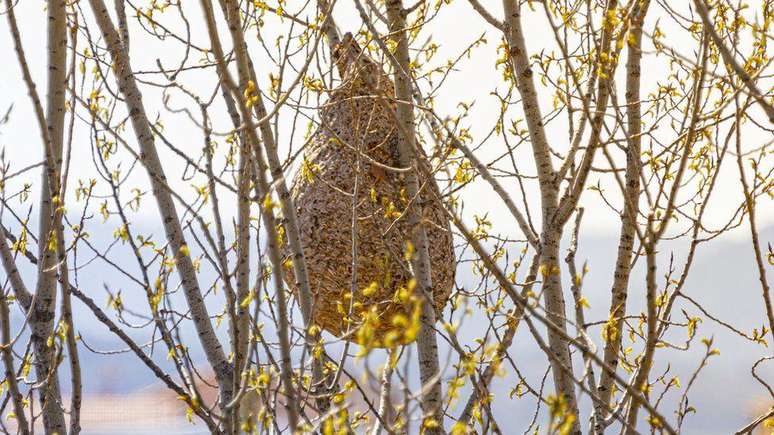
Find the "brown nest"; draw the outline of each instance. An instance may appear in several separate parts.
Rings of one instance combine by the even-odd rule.
[[[301,242],[305,255],[313,298],[313,320],[315,324],[335,335],[373,347],[387,347],[393,344],[414,341],[421,298],[414,294],[407,255],[412,234],[404,211],[414,203],[406,194],[402,172],[389,169],[398,167],[397,147],[400,136],[396,128],[393,84],[378,65],[364,54],[348,34],[336,51],[337,66],[342,77],[342,84],[331,91],[329,100],[320,110],[321,125],[314,137],[293,182],[292,195],[297,211]],[[449,223],[441,204],[435,180],[419,176],[423,187],[423,220],[429,243],[433,288],[433,301],[437,314],[442,311],[454,285],[455,260]],[[352,293],[353,207],[356,212],[356,282]],[[286,280],[297,296],[292,268],[285,269]],[[420,157],[419,164],[429,171],[430,165],[426,158]],[[288,246],[283,247],[286,258],[292,258]]]

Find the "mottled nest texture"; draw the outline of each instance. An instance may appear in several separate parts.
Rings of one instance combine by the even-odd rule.
[[[389,169],[398,167],[398,142],[401,138],[396,126],[393,84],[377,63],[367,57],[348,33],[335,51],[334,56],[342,81],[319,111],[321,124],[306,152],[303,163],[295,175],[291,194],[297,211],[301,242],[305,255],[313,298],[313,320],[315,325],[347,340],[374,347],[389,347],[397,343],[404,344],[415,340],[421,300],[411,281],[409,262],[411,230],[405,213],[406,207],[416,203],[406,193],[403,173]],[[434,179],[420,176],[419,180],[423,187],[423,220],[429,242],[433,288],[433,302],[437,313],[441,313],[452,291],[456,266],[449,222],[439,200],[439,189]],[[354,295],[352,289],[353,207],[355,203],[357,244],[356,281]],[[285,268],[286,280],[297,296],[292,268]],[[419,157],[419,164],[429,173],[430,165],[425,157]],[[288,247],[283,246],[285,258],[293,258]],[[418,149],[417,156],[425,156]]]

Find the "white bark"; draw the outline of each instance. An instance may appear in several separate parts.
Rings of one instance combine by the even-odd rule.
[[[30,433],[30,427],[25,412],[22,396],[18,387],[12,349],[10,327],[10,315],[7,298],[4,291],[0,290],[0,340],[5,379],[8,385],[8,389],[16,418],[18,430],[21,434],[26,435]],[[20,278],[6,241],[5,231],[0,231],[0,254],[2,254],[3,265],[15,294],[27,293],[23,283]]]
[[[615,319],[614,326],[616,333],[609,337],[604,349],[604,362],[617,369],[622,336],[623,320],[626,312],[629,279],[631,268],[635,238],[637,231],[637,216],[639,212],[641,157],[641,104],[640,100],[642,44],[642,26],[650,1],[644,0],[632,13],[626,68],[627,138],[627,155],[624,198],[624,206],[621,217],[621,228],[613,283],[611,291],[610,316]],[[609,373],[602,371],[598,388],[601,401],[595,408],[596,421],[595,430],[601,432],[604,428],[604,421],[607,416],[612,392],[613,380]]]
[[[423,202],[420,193],[420,186],[417,175],[418,169],[417,148],[412,100],[410,62],[407,37],[405,31],[406,24],[402,0],[387,0],[387,12],[390,31],[397,42],[395,57],[399,66],[394,73],[396,98],[398,102],[396,112],[399,129],[402,133],[398,149],[400,167],[412,167],[416,169],[405,174],[406,190],[409,198],[418,198],[406,213],[407,222],[414,229],[411,240],[416,250],[411,263],[417,286],[423,296],[422,325],[417,340],[420,374],[423,387],[421,406],[426,419],[434,419],[438,424],[438,429],[429,429],[428,433],[442,433],[443,419],[441,412],[442,398],[437,339],[434,328],[436,321],[436,315],[433,305],[431,268],[427,235],[421,219]]]
[[[161,215],[165,232],[171,249],[175,257],[176,265],[194,324],[207,359],[214,371],[219,384],[222,402],[227,403],[232,394],[232,378],[233,368],[226,358],[222,346],[214,332],[198,281],[192,260],[183,248],[187,246],[181,225],[155,145],[149,122],[142,101],[142,95],[135,80],[127,53],[113,24],[103,0],[90,0],[90,4],[113,61],[115,74],[119,89],[124,97],[129,111],[129,116],[141,150],[140,156],[142,164],[147,170],[158,209]]]
[[[44,145],[46,160],[41,182],[41,195],[38,234],[39,239],[38,256],[41,260],[38,266],[37,282],[35,291],[36,299],[30,319],[31,332],[36,358],[35,367],[39,382],[43,382],[40,389],[40,396],[44,427],[48,433],[65,433],[66,427],[62,405],[53,346],[48,346],[48,339],[53,333],[53,325],[56,309],[57,250],[52,247],[57,240],[57,235],[61,225],[61,205],[57,202],[61,196],[60,183],[63,143],[65,104],[67,31],[64,0],[50,0],[47,5],[48,17],[47,35],[48,41],[48,69],[46,105],[46,123],[47,133],[50,143]]]
[[[521,7],[516,0],[503,0],[505,32],[510,50],[510,57],[514,78],[521,97],[540,185],[542,210],[541,251],[541,269],[543,273],[543,293],[549,320],[556,324],[566,335],[565,315],[566,311],[559,269],[559,245],[563,224],[554,222],[558,206],[558,184],[551,160],[549,146],[544,127],[531,67],[521,24]],[[578,409],[572,376],[559,367],[565,367],[572,371],[572,362],[567,342],[549,330],[548,336],[551,353],[550,358],[556,393],[564,396],[568,406],[568,411],[578,416]],[[577,420],[572,433],[579,433]]]
[[[272,194],[266,175],[266,165],[263,154],[260,148],[256,128],[242,92],[250,78],[247,58],[244,49],[244,40],[241,32],[240,21],[235,19],[240,16],[235,3],[227,2],[227,18],[229,18],[229,28],[234,43],[240,82],[245,85],[241,88],[237,86],[225,64],[225,57],[218,33],[212,6],[208,0],[202,0],[200,3],[204,13],[212,49],[218,62],[218,72],[225,87],[235,98],[242,120],[245,125],[245,134],[253,149],[257,169],[253,175],[257,183],[260,194],[264,196]],[[289,323],[287,301],[282,278],[282,263],[276,229],[276,222],[273,210],[269,207],[261,207],[261,213],[266,231],[269,256],[272,265],[273,279],[278,315],[278,332],[281,358],[280,365],[282,382],[285,389],[286,401],[286,408],[291,431],[297,431],[299,420],[299,411],[296,390],[293,383],[292,361],[290,355]]]

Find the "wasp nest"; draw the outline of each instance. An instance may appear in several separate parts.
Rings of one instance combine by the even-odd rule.
[[[394,86],[378,64],[367,57],[348,33],[335,51],[334,57],[342,79],[341,85],[331,91],[329,100],[320,110],[321,125],[309,146],[302,165],[293,182],[292,195],[296,208],[313,298],[313,320],[316,325],[344,339],[375,347],[386,347],[415,340],[421,300],[414,288],[409,267],[411,229],[407,222],[405,211],[413,203],[406,193],[403,173],[390,169],[399,167],[397,146],[400,138],[395,119]],[[438,189],[435,180],[420,176],[419,181],[423,186],[423,220],[429,243],[433,288],[433,303],[437,313],[441,313],[454,284],[455,260],[449,222],[438,199]],[[356,282],[352,293],[353,228],[356,228]],[[418,164],[429,171],[430,165],[426,158],[420,156]],[[288,267],[285,278],[295,288],[292,270]],[[285,258],[292,256],[285,246]],[[353,227],[353,207],[357,214]]]

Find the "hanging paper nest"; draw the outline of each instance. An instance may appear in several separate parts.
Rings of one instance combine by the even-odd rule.
[[[413,203],[406,193],[403,173],[389,169],[399,167],[397,150],[400,134],[396,126],[393,83],[376,63],[367,57],[348,33],[334,54],[343,83],[331,91],[329,99],[320,110],[321,126],[312,139],[301,166],[295,176],[291,193],[297,211],[300,237],[305,256],[313,299],[313,320],[315,325],[345,339],[370,347],[389,347],[414,341],[420,325],[421,299],[412,279],[407,259],[412,255],[411,232],[405,211]],[[435,180],[419,177],[423,187],[423,220],[429,244],[433,290],[433,303],[437,313],[441,313],[453,287],[456,266],[449,222],[438,199],[439,193]],[[356,228],[356,280],[352,293],[353,228]],[[292,266],[285,269],[286,280],[297,296]],[[419,164],[429,171],[430,163],[418,152]],[[286,259],[293,258],[286,244],[283,248]],[[356,220],[353,225],[353,205],[356,211]]]

